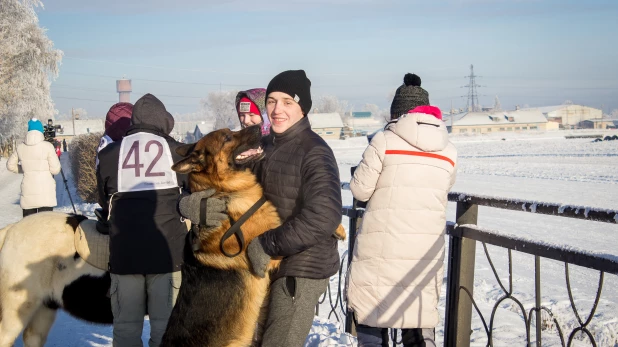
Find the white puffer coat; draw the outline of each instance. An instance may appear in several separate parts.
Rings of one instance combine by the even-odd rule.
[[[406,328],[433,328],[439,324],[437,305],[443,278],[444,236],[446,220],[447,195],[455,181],[457,154],[455,147],[449,142],[446,127],[443,121],[431,115],[422,113],[411,113],[401,117],[398,122],[388,126],[386,130],[375,135],[365,152],[351,182],[350,187],[355,199],[369,202],[356,240],[349,277],[348,302],[355,313],[359,323],[375,327]]]
[[[24,175],[21,185],[21,194],[20,205],[22,209],[28,209],[44,207],[53,207],[57,205],[56,194],[56,184],[52,175],[60,173],[61,165],[52,144],[44,140],[44,134],[36,130],[32,130],[27,133],[25,141],[17,146],[16,150],[9,158],[7,162],[7,169],[12,172],[17,173],[23,173]]]

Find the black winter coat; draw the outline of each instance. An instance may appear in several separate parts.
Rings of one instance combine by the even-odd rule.
[[[276,207],[283,223],[280,227],[270,230],[258,238],[267,254],[284,257],[278,272],[273,276],[272,280],[285,276],[319,279],[327,278],[337,273],[340,263],[336,239],[332,236],[341,222],[342,212],[342,205],[339,174],[337,164],[333,152],[323,139],[311,130],[309,120],[305,117],[282,134],[272,133],[266,140],[265,159],[260,163],[259,172],[260,182],[264,189],[264,195]]]
[[[182,159],[174,150],[182,144],[168,136],[173,126],[173,117],[166,111],[148,109],[148,114],[141,114],[136,102],[133,113],[132,126],[123,140],[112,143],[99,152],[100,163],[97,172],[100,200],[110,207],[110,254],[109,271],[115,274],[155,274],[179,271],[183,261],[183,250],[187,228],[177,209],[177,203],[182,189],[188,191],[187,176],[174,173],[168,161],[176,162]],[[132,149],[137,140],[145,142]],[[124,141],[124,153],[120,152]],[[119,164],[123,167],[120,171]],[[139,153],[140,158],[135,156]]]

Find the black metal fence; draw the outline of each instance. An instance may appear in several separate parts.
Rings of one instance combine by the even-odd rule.
[[[562,346],[571,346],[577,334],[584,334],[593,347],[598,345],[589,329],[602,294],[605,273],[618,275],[618,261],[616,257],[597,255],[535,241],[509,236],[503,236],[499,232],[486,230],[477,226],[478,206],[482,206],[533,213],[609,223],[618,223],[618,210],[594,209],[521,200],[483,197],[458,193],[449,193],[449,201],[457,203],[456,223],[448,222],[446,228],[449,239],[449,251],[447,257],[447,292],[445,313],[444,346],[466,347],[470,345],[470,338],[473,309],[480,318],[484,332],[487,336],[487,346],[494,346],[493,333],[497,309],[506,300],[511,300],[519,310],[525,324],[526,346],[542,346],[542,313],[552,321],[557,331]],[[569,329],[561,326],[551,309],[541,304],[541,262],[543,258],[564,262],[566,286],[572,310],[577,320],[577,326]],[[345,297],[346,283],[344,272],[350,264],[356,233],[362,219],[365,204],[354,200],[353,205],[344,207],[343,214],[349,217],[349,231],[348,250],[343,254],[336,292],[329,286],[327,293],[321,298],[321,304],[328,298],[330,306],[329,319],[333,318],[345,325],[345,331],[355,335],[355,326],[352,315],[348,313]],[[484,317],[473,297],[475,257],[477,241],[481,244],[496,280],[502,292],[502,296],[495,302],[490,317]],[[535,260],[535,305],[527,312],[522,303],[515,295],[513,289],[513,268],[512,251],[533,255]],[[591,310],[585,320],[574,303],[569,269],[569,265],[575,265],[599,271],[598,285]],[[506,249],[508,257],[508,269],[509,279],[506,285],[501,281],[487,249],[487,244]],[[392,345],[398,345],[398,331],[391,331]],[[342,183],[342,189],[349,189],[348,183]],[[534,321],[535,336],[531,336]]]

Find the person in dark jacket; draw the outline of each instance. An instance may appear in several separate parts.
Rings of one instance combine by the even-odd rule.
[[[187,228],[176,207],[178,199],[183,189],[188,191],[187,177],[171,170],[172,164],[182,158],[174,151],[180,144],[169,136],[174,126],[174,120],[161,101],[151,94],[146,94],[135,103],[131,118],[131,126],[122,140],[110,144],[99,152],[100,165],[97,170],[100,199],[106,202],[109,209],[110,251],[109,269],[112,277],[111,294],[114,319],[113,336],[113,346],[142,346],[141,339],[144,315],[149,314],[151,330],[149,346],[159,346],[180,286],[180,271],[182,263],[182,254]]]
[[[106,115],[105,126],[105,131],[99,142],[97,150],[97,155],[95,159],[95,170],[99,165],[99,152],[104,148],[113,142],[120,141],[125,135],[131,124],[131,118],[133,107],[132,103],[120,102],[111,106]],[[109,234],[109,227],[107,222],[108,216],[108,209],[105,196],[100,197],[99,202],[100,208],[95,210],[95,214],[97,215],[97,222],[96,226],[98,231],[103,234]],[[98,187],[98,191],[102,191],[102,187]]]
[[[66,139],[64,139],[62,140],[63,152],[67,152],[67,144]]]
[[[283,257],[279,270],[271,275],[269,312],[261,346],[302,346],[311,328],[316,304],[327,287],[329,277],[337,273],[340,263],[336,239],[332,237],[341,221],[342,207],[338,167],[332,151],[322,138],[312,131],[307,115],[312,105],[309,80],[303,70],[281,72],[271,80],[266,91],[266,107],[271,126],[270,135],[264,139],[265,147],[265,157],[254,170],[264,190],[265,197],[275,205],[283,223],[280,227],[268,231],[252,241],[248,246],[247,252],[254,273],[264,278],[266,265],[272,257]],[[212,192],[195,193],[181,201],[180,212],[195,223],[199,223],[199,213],[206,213],[206,220],[216,220],[217,210],[200,211],[199,199],[207,198],[210,205]],[[192,203],[183,203],[194,196],[200,197]]]
[[[271,257],[283,257],[279,270],[271,276],[272,283],[269,310],[263,338],[263,346],[303,346],[312,325],[315,307],[321,295],[326,290],[329,278],[338,272],[339,258],[336,239],[332,236],[341,221],[342,207],[339,172],[333,152],[321,137],[311,130],[311,126],[307,117],[312,105],[310,90],[311,83],[303,70],[283,71],[272,79],[267,88],[266,110],[271,124],[271,135],[266,138],[265,159],[261,162],[260,179],[266,198],[274,204],[283,222],[281,226],[266,232],[249,244],[248,253],[254,272],[258,275],[263,275],[265,266]]]

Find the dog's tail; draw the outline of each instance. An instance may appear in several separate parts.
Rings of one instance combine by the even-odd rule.
[[[13,224],[10,224],[8,225],[2,229],[0,229],[0,252],[1,250],[2,249],[7,232]]]

